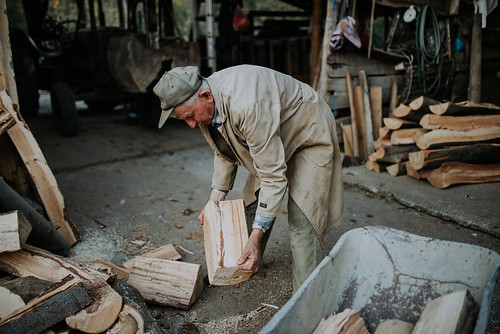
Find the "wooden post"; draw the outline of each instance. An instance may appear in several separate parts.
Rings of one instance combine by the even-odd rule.
[[[378,86],[369,88],[369,94],[371,110],[372,126],[373,139],[377,141],[379,134],[379,130],[382,126],[382,87]]]
[[[362,89],[364,106],[365,129],[366,137],[367,143],[366,141],[367,157],[374,152],[374,141],[372,120],[369,93],[369,89],[366,75],[365,71],[361,70],[357,73],[359,73],[360,85]]]
[[[368,53],[367,58],[370,59],[372,46],[373,32],[373,28],[374,16],[375,6],[376,0],[372,0],[372,4],[370,20],[370,31],[369,40]]]
[[[474,14],[474,20],[472,32],[471,53],[469,81],[468,92],[468,100],[479,103],[481,100],[481,72],[482,50],[482,42],[481,13]]]
[[[366,128],[364,113],[364,107],[362,87],[360,86],[354,86],[354,98],[356,113],[358,136],[359,151],[360,159],[364,160],[368,158],[367,149],[367,141],[365,128]]]
[[[329,66],[327,66],[327,58],[330,53],[330,49],[329,42],[331,35],[337,23],[338,17],[338,8],[334,8],[334,1],[327,1],[327,8],[324,33],[322,43],[321,60],[319,80],[317,87],[317,90],[320,96],[325,100],[327,100],[327,84],[328,76],[327,71]],[[341,4],[341,1],[337,1],[336,4]]]
[[[321,42],[321,35],[322,9],[322,0],[313,0],[312,25],[311,40],[310,63],[310,82],[312,86],[314,79],[314,74],[319,58]]]
[[[397,90],[398,92],[398,77],[394,74],[391,78],[391,93],[389,109],[389,117],[393,117],[393,113],[395,108],[396,108],[398,101]]]
[[[354,101],[354,96],[353,92],[351,76],[349,72],[346,72],[346,81],[348,92],[350,110],[352,130],[352,142],[353,156],[360,158],[360,147],[357,120],[356,111],[356,107]]]

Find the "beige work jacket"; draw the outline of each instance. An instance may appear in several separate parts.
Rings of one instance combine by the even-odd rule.
[[[343,212],[343,190],[340,154],[334,117],[326,102],[309,86],[287,75],[262,67],[247,65],[241,65],[219,71],[207,78],[217,109],[222,119],[222,125],[216,128],[227,142],[236,159],[232,159],[220,152],[209,133],[209,126],[199,125],[203,134],[215,153],[212,187],[222,190],[232,190],[238,165],[242,165],[250,172],[242,196],[247,206],[256,200],[255,193],[259,189],[258,208],[256,214],[265,217],[276,217],[288,186],[289,194],[308,218],[321,240],[339,223]]]

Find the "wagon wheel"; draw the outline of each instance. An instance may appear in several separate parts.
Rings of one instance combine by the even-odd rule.
[[[60,135],[68,137],[75,136],[78,132],[78,116],[74,97],[71,90],[67,84],[60,82],[53,85],[51,89],[51,99],[52,111],[55,117],[56,128]]]

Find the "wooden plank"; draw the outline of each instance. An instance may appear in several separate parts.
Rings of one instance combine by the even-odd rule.
[[[328,78],[335,79],[345,78],[347,73],[357,73],[358,69],[362,68],[368,74],[370,79],[377,77],[385,76],[388,81],[388,87],[390,90],[391,78],[390,74],[394,73],[394,65],[377,59],[371,59],[367,60],[366,56],[355,52],[341,52],[333,52],[327,60],[328,64],[330,65],[328,71]]]
[[[248,231],[246,221],[246,213],[244,204],[242,199],[237,200],[221,201],[210,201],[205,207],[203,221],[205,256],[206,256],[208,276],[209,280],[212,285],[227,285],[240,283],[248,279],[252,273],[243,272],[238,264],[238,260],[243,254],[244,248],[248,240]]]
[[[64,198],[57,185],[56,180],[50,169],[40,148],[33,135],[24,121],[14,109],[12,101],[6,91],[0,91],[0,101],[16,120],[16,124],[7,131],[17,149],[30,175],[44,206],[51,223],[63,237],[71,246],[78,240],[79,234],[69,217],[66,208]]]
[[[467,131],[477,129],[483,127],[500,127],[500,115],[490,115],[468,116],[443,116],[432,114],[425,114],[420,121],[420,124],[423,128],[432,130],[437,129],[445,129],[457,131]]]
[[[364,109],[363,95],[361,86],[354,86],[354,100],[357,124],[358,142],[360,146],[359,153],[361,160],[364,160],[368,158],[367,149],[367,141],[365,128],[366,128],[365,124]]]
[[[16,210],[6,213],[0,215],[0,253],[3,252],[17,251],[17,250],[21,249],[30,233],[32,229],[31,225],[21,211]]]
[[[371,113],[372,123],[372,127],[374,140],[378,139],[379,134],[379,130],[382,126],[382,87],[375,86],[371,86],[369,94],[370,96]]]
[[[181,259],[181,255],[180,255],[172,244],[167,244],[163,246],[152,251],[142,254],[141,256],[145,257],[156,258],[162,259],[173,260],[173,261]],[[124,263],[123,262],[123,267],[130,269],[132,268],[135,260],[135,258],[134,258]]]
[[[351,76],[349,72],[346,72],[346,83],[348,92],[349,104],[351,119],[351,125],[352,145],[353,157],[360,157],[360,146],[358,130],[358,124],[356,113],[356,108],[354,100],[354,94],[353,92]]]
[[[472,116],[483,115],[500,114],[500,107],[487,103],[477,103],[469,101],[464,101],[457,103],[447,102],[436,105],[430,106],[429,108],[431,112],[437,115],[458,116]]]
[[[420,128],[416,128],[412,129],[404,129],[392,131],[391,136],[391,144],[394,145],[406,145],[415,144],[416,141],[415,136],[419,134],[423,134],[425,132]]]
[[[422,150],[415,152],[409,153],[409,162],[417,171],[425,168],[438,168],[442,163],[454,161],[467,163],[486,164],[493,164],[500,163],[500,144],[475,144],[477,145],[462,146],[430,150]]]
[[[483,142],[496,142],[500,141],[500,127],[491,127],[487,128],[480,128],[468,131],[438,130],[434,130],[426,133],[422,132],[416,134],[415,141],[417,145],[420,149],[425,149],[437,147],[441,147],[445,145],[459,145]]]
[[[391,130],[396,130],[408,128],[414,128],[419,126],[416,122],[409,121],[399,118],[391,118],[387,117],[382,119],[385,126]]]
[[[469,184],[491,182],[495,182],[500,181],[500,164],[491,164],[485,165],[469,164],[458,162],[444,162],[439,168],[432,170],[427,179],[430,184],[436,188],[443,189],[456,184]]]
[[[138,290],[146,301],[179,308],[188,309],[195,301],[203,289],[203,282],[201,266],[195,264],[159,259],[142,257],[138,257],[135,262],[127,282]]]
[[[345,155],[350,157],[354,157],[353,142],[352,126],[350,125],[343,125],[342,123],[342,130],[344,146],[344,153]]]
[[[365,132],[366,132],[366,143],[367,157],[374,152],[374,144],[373,127],[372,122],[370,101],[369,94],[369,89],[365,71],[361,70],[358,72],[360,80],[360,85],[362,88],[362,93],[364,105]]]
[[[38,333],[48,328],[61,321],[90,304],[91,300],[87,292],[82,283],[71,278],[62,281],[60,284],[55,285],[43,295],[33,300],[24,306],[0,321],[0,334],[21,333]]]
[[[421,315],[414,328],[412,334],[429,334],[454,333],[461,334],[472,333],[479,308],[468,290],[460,290],[434,299],[425,305]]]

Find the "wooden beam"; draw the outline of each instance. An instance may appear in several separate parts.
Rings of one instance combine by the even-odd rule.
[[[365,71],[362,70],[358,71],[359,76],[360,84],[362,91],[364,106],[364,111],[365,127],[366,137],[367,143],[366,141],[367,157],[374,152],[374,145],[373,126],[372,122],[370,101],[369,94],[369,89]]]
[[[370,99],[371,113],[373,137],[374,140],[378,139],[379,134],[379,130],[382,126],[382,87],[376,86],[371,86],[370,89]]]
[[[468,131],[483,127],[500,127],[500,115],[490,115],[468,116],[443,116],[432,114],[425,114],[420,121],[420,124],[423,128],[432,130],[437,129],[445,129],[457,131]]]
[[[482,164],[493,164],[500,163],[500,144],[478,144],[474,145],[453,147],[443,149],[425,150],[409,153],[409,163],[417,170],[433,168],[436,168],[445,162],[457,161],[458,162]]]
[[[323,8],[321,0],[313,0],[312,20],[311,39],[310,62],[310,80],[311,86],[314,82],[315,73],[314,73],[319,60],[320,62],[321,33],[322,27],[321,27]]]
[[[457,145],[469,144],[483,142],[496,142],[500,141],[500,127],[491,127],[487,128],[480,128],[468,131],[439,130],[435,130],[425,133],[423,131],[416,134],[415,137],[417,146],[421,149],[425,149],[439,147],[452,144]]]
[[[487,103],[477,103],[470,101],[464,101],[457,103],[447,102],[434,105],[430,106],[429,108],[431,112],[437,115],[456,116],[470,116],[485,115],[500,114],[500,107]]]
[[[427,179],[430,184],[436,188],[443,189],[456,184],[469,184],[491,182],[495,182],[500,181],[500,164],[479,165],[473,164],[469,164],[458,162],[444,162],[439,168],[432,170]]]
[[[22,248],[26,240],[32,229],[31,225],[21,211],[16,210],[8,213],[0,214],[0,252],[7,252],[16,251]]]
[[[206,256],[208,276],[209,280],[212,285],[227,285],[240,283],[248,279],[252,274],[242,271],[237,263],[242,254],[248,240],[248,230],[246,222],[246,213],[244,204],[242,199],[237,200],[221,201],[210,201],[205,207],[203,221],[205,256]]]
[[[203,282],[201,266],[194,264],[175,261],[142,257],[137,257],[127,282],[138,290],[146,301],[164,305],[187,309],[193,304],[203,289]]]
[[[71,221],[67,212],[63,196],[39,146],[27,125],[14,108],[11,100],[6,91],[0,91],[0,101],[16,120],[16,124],[7,131],[17,149],[29,173],[41,199],[51,223],[68,243],[72,246],[78,239],[80,235]]]
[[[351,76],[349,72],[346,72],[346,81],[348,93],[349,101],[349,105],[351,118],[352,144],[353,156],[360,158],[360,139],[358,131],[359,126],[358,125],[357,115],[356,110],[356,106],[354,100],[354,94],[353,92]]]
[[[167,244],[163,246],[152,251],[142,254],[141,256],[145,257],[156,258],[162,259],[173,260],[173,261],[181,259],[181,255],[180,255],[172,244]],[[134,258],[122,264],[124,265],[122,266],[130,270],[133,266],[135,261],[135,258]]]

